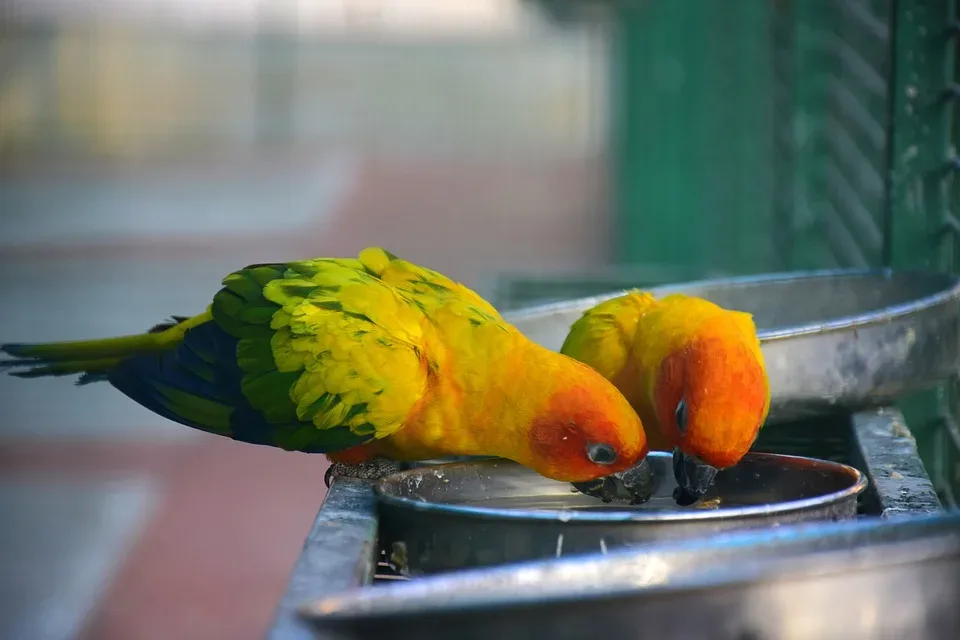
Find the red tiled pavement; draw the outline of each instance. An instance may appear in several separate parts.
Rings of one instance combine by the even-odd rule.
[[[191,447],[173,475],[163,479],[168,483],[165,499],[153,521],[126,562],[83,637],[89,640],[155,640],[215,638],[262,638],[325,492],[323,477],[326,466],[324,457],[286,452],[217,439]]]
[[[183,461],[185,452],[198,445],[194,443],[157,443],[100,441],[35,438],[0,439],[0,477],[39,475],[49,479],[66,478],[92,474],[139,473],[159,477],[172,476]]]
[[[161,504],[119,571],[82,636],[86,640],[253,639],[262,637],[325,492],[323,476],[327,466],[325,458],[239,443],[213,436],[186,444],[89,443],[40,443],[24,440],[0,441],[0,468],[4,477],[42,476],[45,480],[133,473],[143,474],[158,482],[163,492]]]

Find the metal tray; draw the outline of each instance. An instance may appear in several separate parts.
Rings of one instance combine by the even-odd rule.
[[[575,492],[569,484],[547,479],[516,463],[498,459],[422,467],[394,474],[375,485],[382,546],[402,572],[418,574],[609,550],[625,546],[752,527],[775,526],[809,520],[843,520],[857,516],[857,497],[867,486],[865,475],[850,466],[807,458],[750,452],[737,466],[721,471],[706,499],[722,499],[716,508],[680,507],[671,499],[675,484],[670,454],[654,451],[648,456],[657,484],[650,502],[636,507],[605,505],[596,499]]]
[[[644,637],[663,639],[698,638],[741,640],[752,638],[843,639],[909,638],[919,640],[960,636],[960,513],[930,517],[863,520],[851,523],[807,524],[754,532],[741,532],[659,546],[556,561],[541,561],[491,569],[473,570],[369,589],[358,589],[303,606],[300,612],[319,635],[344,639],[497,638],[501,640],[548,638],[554,640],[600,637],[610,640]]]
[[[930,272],[878,270],[845,270],[782,274],[704,281],[652,288],[657,296],[677,291],[706,298],[722,306],[752,313],[757,324],[771,384],[772,400],[768,424],[841,411],[851,411],[889,403],[905,393],[931,386],[954,373],[960,356],[960,278],[954,275]],[[503,315],[526,335],[547,348],[559,350],[571,324],[589,307],[620,294],[615,293],[540,306]]]

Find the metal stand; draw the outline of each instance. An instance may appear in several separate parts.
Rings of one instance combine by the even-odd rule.
[[[364,481],[342,478],[333,483],[308,536],[284,597],[280,604],[275,623],[268,633],[269,640],[306,640],[318,638],[297,616],[297,608],[308,601],[331,595],[346,589],[371,584],[375,575],[379,551],[377,547],[377,516],[371,485]],[[901,413],[892,407],[853,414],[848,420],[851,462],[869,476],[870,487],[864,495],[861,507],[862,515],[886,517],[935,514],[942,511],[941,504],[919,457],[913,437]]]

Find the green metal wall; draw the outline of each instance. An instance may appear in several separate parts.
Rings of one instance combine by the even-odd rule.
[[[887,263],[899,267],[923,267],[960,271],[960,155],[960,75],[957,64],[960,47],[960,3],[956,0],[894,0],[891,20],[892,44],[891,105],[889,133],[889,175],[887,195],[888,250]],[[924,418],[926,428],[918,436],[921,452],[935,485],[947,500],[956,505],[960,486],[960,430],[957,425],[960,412],[960,396],[957,378],[937,391],[904,402],[908,415],[915,423]]]
[[[955,63],[958,38],[955,0],[684,0],[632,2],[614,2],[612,77],[614,86],[611,145],[614,162],[614,206],[619,222],[616,237],[622,262],[741,272],[887,264],[956,268],[953,241],[960,232],[960,224],[945,213],[957,168],[947,162],[956,149],[956,110],[960,95]]]
[[[734,10],[724,19],[716,2],[656,2],[657,11],[624,14],[616,76],[623,86],[614,141],[618,183],[614,199],[622,224],[621,243],[623,260],[724,267],[732,272],[878,265],[960,270],[958,123],[960,84],[956,63],[960,34],[957,0],[782,0],[776,3],[743,1],[723,5]],[[960,385],[955,383],[902,401],[933,479],[944,498],[955,505],[960,483]],[[680,56],[691,69],[692,86],[664,98],[644,90],[644,80],[656,72],[652,62],[665,53]],[[764,146],[765,101],[772,102],[771,147]],[[757,63],[745,60],[748,53],[772,61],[770,81]],[[772,253],[755,248],[755,242],[774,248]],[[671,153],[657,155],[673,143]]]
[[[885,261],[886,211],[885,206],[888,153],[887,137],[890,90],[891,35],[888,27],[891,8],[890,0],[824,2],[820,0],[796,0],[780,3],[774,17],[777,96],[776,149],[773,160],[776,169],[775,240],[789,269],[878,265]]]
[[[877,265],[955,270],[960,269],[960,223],[956,219],[958,198],[957,126],[960,85],[956,64],[960,35],[957,0],[795,0],[778,4],[773,18],[777,147],[773,157],[775,172],[775,226],[773,240],[790,269]],[[945,499],[955,504],[960,480],[960,431],[956,427],[960,395],[956,381],[935,391],[903,399],[902,404],[932,478]]]

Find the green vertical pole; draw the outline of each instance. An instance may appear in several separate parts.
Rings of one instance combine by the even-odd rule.
[[[701,83],[705,55],[704,36],[707,26],[703,12],[692,10],[689,1],[657,2],[640,7],[627,3],[617,7],[611,65],[612,121],[613,187],[619,257],[623,262],[673,264],[688,262],[701,266],[703,251],[696,229],[699,213],[704,207],[698,169],[692,163],[692,137],[697,135],[694,108],[683,85]],[[702,37],[690,38],[689,33],[697,33]]]
[[[786,232],[792,236],[790,269],[816,269],[835,265],[835,260],[824,239],[823,230],[820,225],[824,215],[822,210],[826,192],[822,171],[827,155],[825,130],[827,111],[827,83],[831,75],[832,54],[823,46],[822,37],[836,10],[827,5],[815,2],[791,2],[790,28],[792,40],[789,44],[789,89],[792,94],[792,105],[785,117],[787,129],[783,134],[787,137],[786,144],[792,157],[789,209],[791,215],[785,216]]]
[[[770,258],[769,244],[771,203],[770,140],[772,129],[769,98],[772,68],[767,27],[770,3],[760,0],[672,0],[663,2],[615,3],[614,40],[611,46],[611,121],[612,187],[617,254],[621,262],[665,265],[677,269],[744,271],[764,270]]]
[[[726,58],[711,54],[710,59],[722,63],[711,66],[710,77],[722,82],[722,91],[717,92],[717,112],[725,104],[728,113],[723,127],[710,126],[715,135],[710,148],[702,151],[711,153],[707,173],[714,179],[714,189],[726,196],[719,202],[728,215],[713,217],[722,225],[715,228],[714,238],[728,236],[728,249],[721,243],[711,243],[716,253],[715,261],[731,272],[762,272],[777,268],[779,262],[773,250],[773,101],[774,63],[770,38],[772,26],[773,2],[751,0],[747,2],[712,2],[713,25],[722,25],[723,33],[714,26],[714,48],[728,51]],[[711,108],[702,116],[709,124]]]

